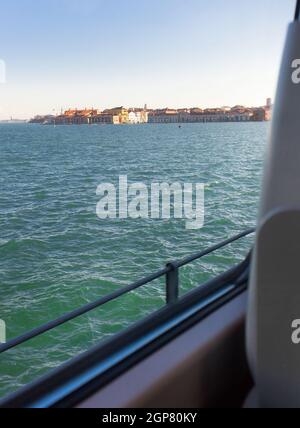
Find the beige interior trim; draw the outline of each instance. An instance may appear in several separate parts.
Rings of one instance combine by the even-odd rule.
[[[132,368],[78,406],[82,408],[195,408],[218,407],[232,407],[241,406],[244,399],[252,386],[245,354],[245,316],[247,300],[247,293],[243,293],[199,323]]]

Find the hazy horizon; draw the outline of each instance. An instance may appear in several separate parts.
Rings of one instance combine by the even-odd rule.
[[[215,0],[209,3],[202,0],[138,0],[117,0],[111,3],[100,0],[46,0],[42,3],[31,0],[12,0],[1,6],[2,22],[0,33],[2,40],[6,40],[0,51],[0,59],[6,63],[6,83],[0,83],[0,120],[13,118],[27,119],[37,114],[50,114],[68,108],[110,108],[119,105],[134,107],[146,105],[150,108],[169,108],[230,106],[241,104],[251,107],[264,105],[266,97],[274,97],[275,87],[287,25],[292,20],[295,0],[254,0],[250,3],[236,0]]]

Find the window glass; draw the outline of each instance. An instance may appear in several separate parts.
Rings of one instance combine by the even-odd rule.
[[[209,2],[194,0],[116,0],[112,2],[99,0],[12,0],[1,5],[0,57],[0,340],[4,342],[78,307],[108,294],[163,267],[167,261],[186,257],[255,225],[259,198],[264,153],[286,27],[293,14],[294,0],[254,0],[250,2],[216,0]],[[165,302],[165,283],[161,279],[0,356],[0,397],[5,395],[163,306]],[[180,293],[185,293],[243,260],[252,245],[249,237],[184,268],[180,273]]]

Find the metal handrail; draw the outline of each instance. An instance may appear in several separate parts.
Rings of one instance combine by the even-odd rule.
[[[179,298],[179,269],[184,266],[190,263],[214,252],[255,232],[254,228],[245,231],[221,243],[211,247],[204,251],[200,252],[181,260],[168,263],[165,268],[158,271],[144,278],[110,294],[70,312],[58,318],[32,330],[11,340],[4,344],[0,345],[0,354],[1,354],[13,348],[64,324],[97,308],[145,285],[164,276],[166,277],[166,302],[168,305],[176,303]]]

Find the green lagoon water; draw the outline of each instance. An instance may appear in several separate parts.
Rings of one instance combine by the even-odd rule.
[[[166,261],[183,257],[229,237],[255,224],[264,150],[268,127],[266,123],[231,123],[225,124],[186,124],[180,129],[175,125],[50,127],[34,125],[0,125],[0,316],[7,324],[7,340],[12,338],[110,292],[126,285],[162,267]],[[156,281],[95,311],[46,334],[0,356],[0,396],[7,394],[124,328],[164,305],[164,281]],[[205,183],[205,225],[203,229],[191,231],[185,229],[185,220],[99,220],[96,215],[96,187],[103,182],[117,183],[119,175],[127,175],[129,182],[172,182]],[[181,273],[181,293],[184,293],[227,269],[244,257],[251,243],[248,238],[183,269]]]

